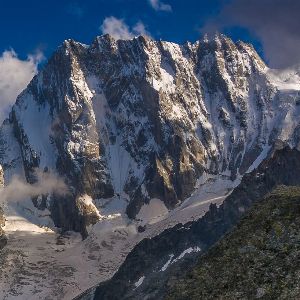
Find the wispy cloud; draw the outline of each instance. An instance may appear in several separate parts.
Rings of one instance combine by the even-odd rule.
[[[8,50],[4,51],[0,57],[0,120],[1,124],[2,122],[8,114],[17,97],[30,81],[37,72],[37,67],[43,58],[41,51],[33,55],[28,55],[27,59],[23,60],[19,59],[15,51],[13,50]]]
[[[37,179],[36,183],[32,184],[27,183],[25,180],[18,176],[14,176],[11,180],[8,185],[1,189],[0,190],[0,196],[2,201],[5,202],[10,201],[17,202],[27,198],[33,197],[41,195],[46,195],[54,192],[59,195],[64,195],[68,193],[68,190],[62,178],[51,172],[43,172],[37,171],[36,174]]]
[[[126,40],[134,38],[136,36],[142,35],[151,36],[149,32],[146,30],[145,25],[141,22],[136,23],[131,29],[126,23],[125,23],[123,19],[119,19],[113,16],[105,18],[100,28],[103,34],[109,34],[115,38],[115,39],[119,39]]]
[[[148,0],[150,4],[154,10],[159,11],[171,12],[172,10],[172,9],[171,5],[164,3],[159,0]]]
[[[234,26],[245,28],[248,30],[261,41],[265,56],[272,67],[281,68],[294,66],[300,64],[300,17],[299,19],[300,4],[299,0],[246,0],[231,0],[222,8],[218,16],[208,21],[202,29],[202,33],[214,31],[221,31],[227,28]]]

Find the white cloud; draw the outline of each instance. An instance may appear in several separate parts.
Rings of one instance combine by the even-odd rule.
[[[149,2],[153,9],[155,9],[157,11],[162,11],[171,12],[172,10],[172,9],[171,5],[164,3],[159,0],[149,0]]]
[[[140,35],[142,35],[151,36],[149,32],[146,30],[145,25],[141,22],[139,22],[135,24],[132,29],[133,29],[133,33]]]
[[[0,196],[3,202],[7,202],[9,201],[16,202],[20,201],[24,199],[41,195],[51,194],[53,192],[60,195],[64,195],[68,193],[67,187],[62,179],[55,174],[49,172],[45,173],[40,171],[36,171],[37,182],[33,184],[28,183],[18,176],[14,176],[11,180],[9,184],[0,190]]]
[[[109,34],[113,36],[114,38],[119,39],[129,39],[133,38],[133,34],[130,32],[129,27],[125,24],[123,20],[119,19],[116,18],[112,16],[113,17],[107,17],[103,22],[103,23],[100,28],[101,28],[103,34]]]
[[[126,23],[125,23],[123,19],[119,19],[112,16],[110,17],[105,18],[100,28],[103,34],[109,34],[115,38],[115,39],[119,39],[126,40],[134,38],[136,36],[142,35],[151,36],[149,32],[146,31],[145,25],[141,22],[136,23],[131,29]]]
[[[9,112],[12,105],[14,104],[17,97],[27,85],[33,77],[37,72],[37,67],[39,63],[43,58],[43,56],[40,52],[34,55],[29,55],[26,60],[20,60],[14,50],[8,50],[4,51],[0,57],[0,106],[1,104],[0,113],[0,122],[2,122],[7,116]]]

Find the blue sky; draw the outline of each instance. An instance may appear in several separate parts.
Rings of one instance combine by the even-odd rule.
[[[300,68],[300,20],[299,16],[300,0],[41,0],[1,1],[0,20],[0,122],[8,113],[16,98],[55,50],[66,39],[71,38],[89,45],[95,37],[104,33],[112,33],[115,37],[130,38],[141,33],[149,35],[155,39],[160,39],[180,43],[188,41],[193,42],[202,37],[205,32],[212,34],[217,31],[230,36],[234,41],[239,40],[252,43],[263,58],[272,68]]]
[[[94,37],[101,34],[101,29],[99,29],[105,18],[113,16],[118,19],[122,19],[130,28],[140,21],[153,38],[167,40],[182,43],[187,40],[195,41],[202,35],[200,30],[207,21],[217,16],[227,0],[176,0],[152,1],[152,6],[150,0],[87,0],[83,1],[59,0],[35,0],[21,1],[5,1],[1,8],[0,17],[0,26],[5,29],[0,31],[0,52],[12,48],[17,52],[20,58],[24,58],[38,49],[47,57],[66,39],[71,38],[89,44]],[[236,40],[241,39],[255,43],[259,47],[258,40],[246,30],[235,26],[224,31]]]

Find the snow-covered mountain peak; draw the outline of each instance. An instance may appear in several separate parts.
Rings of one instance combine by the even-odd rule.
[[[96,37],[90,46],[71,40],[66,40],[18,98],[9,116],[0,129],[0,163],[3,167],[5,185],[9,186],[16,174],[25,186],[37,183],[37,174],[58,176],[68,188],[68,192],[63,195],[49,189],[16,204],[3,203],[9,234],[17,238],[10,243],[10,249],[16,250],[23,233],[14,234],[12,228],[33,228],[41,237],[38,244],[32,244],[36,258],[27,261],[30,270],[45,253],[41,250],[48,242],[48,228],[51,227],[51,244],[49,258],[55,257],[56,261],[68,261],[68,266],[76,266],[75,274],[82,279],[82,265],[89,265],[93,273],[105,280],[112,275],[130,249],[142,238],[154,236],[166,228],[198,218],[207,211],[211,202],[220,205],[227,194],[239,183],[242,176],[256,168],[272,150],[287,146],[300,146],[300,116],[298,74],[292,73],[280,74],[269,69],[261,59],[251,45],[241,42],[235,43],[227,37],[222,35],[182,45],[165,41],[157,41],[142,36],[128,40],[116,40],[108,35]],[[90,236],[81,244],[74,244],[69,251],[64,246],[55,244],[58,228],[65,232],[71,230],[81,232],[84,237]],[[92,283],[85,277],[81,283],[85,288]],[[66,287],[73,289],[74,281],[67,279]],[[57,256],[57,251],[66,251],[65,255]],[[38,287],[45,287],[44,283],[40,281]],[[69,256],[75,250],[77,257]],[[83,258],[78,262],[78,256]]]
[[[14,139],[19,148],[19,169],[23,168],[26,179],[32,183],[35,170],[53,170],[62,176],[70,188],[70,197],[62,199],[54,196],[46,204],[56,225],[63,228],[85,231],[85,227],[96,221],[99,215],[97,203],[105,199],[116,199],[127,203],[126,214],[133,219],[144,204],[155,198],[162,200],[169,211],[191,195],[204,172],[214,175],[222,174],[234,180],[260,161],[277,140],[293,145],[298,143],[298,119],[297,92],[290,94],[280,92],[277,81],[251,45],[241,42],[235,43],[229,38],[220,34],[212,38],[206,38],[201,41],[181,45],[164,41],[158,41],[142,36],[129,40],[116,40],[108,35],[98,36],[90,46],[71,40],[66,40],[18,99],[12,110],[9,123],[2,126],[2,131],[12,128],[13,136],[4,135],[3,145],[8,143],[7,139]],[[3,147],[1,163],[4,167],[5,174],[16,172],[12,163],[13,157],[8,161],[7,149]],[[81,197],[90,197],[95,205],[84,205]]]
[[[296,68],[292,68],[283,70],[273,69],[268,69],[267,73],[269,77],[271,82],[280,90],[292,90],[299,91],[300,89],[300,77],[299,70]]]

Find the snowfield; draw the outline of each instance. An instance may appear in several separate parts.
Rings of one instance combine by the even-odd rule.
[[[142,238],[154,236],[162,232],[165,228],[173,226],[179,222],[185,222],[199,218],[208,210],[210,203],[220,204],[235,184],[223,176],[215,178],[207,176],[193,195],[173,211],[168,212],[161,201],[157,199],[151,200],[149,205],[143,207],[138,217],[139,221],[130,221],[124,214],[111,214],[117,207],[108,207],[102,220],[90,228],[89,237],[83,241],[78,233],[68,232],[61,235],[51,222],[49,216],[40,214],[29,199],[24,199],[17,202],[6,203],[5,207],[6,225],[4,229],[8,236],[8,244],[2,251],[0,257],[1,264],[0,277],[1,286],[0,293],[0,299],[71,299],[100,282],[108,279],[115,273],[130,251]],[[147,226],[145,232],[139,233],[136,228],[140,225]],[[120,199],[111,199],[111,203],[115,203]]]

